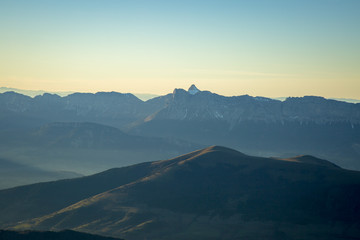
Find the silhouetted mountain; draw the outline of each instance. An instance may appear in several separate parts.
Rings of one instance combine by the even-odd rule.
[[[62,91],[50,92],[42,90],[27,90],[15,88],[1,87],[0,88],[0,93],[10,92],[14,92],[18,93],[32,97],[39,96],[37,95],[42,95],[46,93],[55,94],[63,97],[72,94],[76,92],[70,91]],[[133,93],[136,97],[144,101],[146,101],[153,98],[160,96],[156,94],[142,93]]]
[[[113,169],[96,175],[78,179],[38,184],[0,191],[0,218],[3,227],[13,225],[16,229],[27,228],[45,230],[75,229],[91,233],[110,235],[130,239],[237,239],[355,239],[360,237],[360,173],[343,169],[326,161],[309,156],[303,156],[287,159],[252,157],[224,147],[210,147],[168,160],[140,164],[125,168]],[[46,202],[46,209],[41,208],[42,202]],[[24,220],[19,223],[14,223],[19,220]]]
[[[24,127],[22,128],[34,127],[38,127],[46,123],[53,122],[83,121],[100,123],[118,127],[123,127],[132,122],[145,117],[163,107],[161,106],[148,105],[133,95],[114,92],[99,92],[95,94],[89,93],[74,93],[64,97],[53,94],[45,94],[37,96],[33,98],[13,92],[7,92],[0,95],[0,112],[4,115],[0,119],[0,123],[7,123],[6,129]]]
[[[14,92],[32,97],[45,94],[45,93],[56,94],[60,96],[66,96],[73,93],[75,92],[68,91],[64,91],[50,92],[42,90],[27,90],[15,88],[1,87],[0,88],[0,93],[10,92]]]
[[[334,100],[347,102],[352,103],[360,103],[360,100],[359,99],[355,99],[343,98],[331,98]]]
[[[52,232],[48,231],[44,232],[32,231],[24,231],[18,232],[14,231],[0,230],[0,239],[3,240],[113,240],[120,239],[116,238],[106,237],[77,232],[69,230],[67,230],[59,232]]]

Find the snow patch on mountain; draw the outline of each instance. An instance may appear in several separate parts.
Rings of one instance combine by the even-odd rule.
[[[188,90],[188,91],[191,95],[195,95],[197,93],[201,91],[193,84],[192,84]]]

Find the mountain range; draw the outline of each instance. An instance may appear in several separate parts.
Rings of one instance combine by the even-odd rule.
[[[247,153],[264,156],[272,156],[276,155],[284,157],[306,153],[328,159],[343,167],[351,169],[360,169],[360,104],[347,103],[313,96],[308,96],[300,98],[289,98],[284,101],[279,101],[267,98],[246,96],[226,97],[206,91],[199,91],[193,94],[182,89],[175,89],[172,95],[167,95],[167,105],[157,112],[149,116],[130,129],[130,133],[149,136],[159,136],[163,137],[176,136],[182,139],[209,145],[214,144],[228,146]]]
[[[87,93],[74,93],[64,97],[53,94],[46,93],[42,95],[33,98],[13,92],[7,92],[0,95],[0,100],[1,104],[0,111],[2,114],[0,121],[2,127],[7,129],[37,127],[50,122],[94,122],[120,127],[130,123],[150,114],[154,111],[150,106],[146,105],[142,101],[131,94],[124,94],[112,92],[108,93],[99,92],[95,94]]]
[[[124,94],[115,92],[81,93],[75,93],[62,97],[55,94],[44,93],[33,98],[13,92],[7,92],[0,94],[1,110],[5,115],[0,120],[5,121],[6,114],[20,115],[29,119],[38,119],[38,123],[28,123],[28,126],[40,125],[45,122],[54,121],[60,122],[65,121],[81,121],[96,122],[111,125],[120,128],[124,128],[128,125],[143,119],[147,121],[154,119],[191,120],[223,120],[229,123],[235,124],[242,121],[261,121],[272,122],[293,121],[303,123],[309,122],[324,123],[346,122],[353,125],[360,123],[360,104],[354,104],[312,96],[307,96],[300,98],[288,98],[284,101],[281,101],[263,97],[252,97],[247,95],[232,97],[227,97],[215,94],[208,91],[200,91],[193,85],[186,91],[182,89],[177,89],[171,94],[154,98],[144,102],[130,93]],[[12,123],[17,127],[21,126],[16,121]]]
[[[113,169],[94,175],[81,178],[29,185],[0,191],[0,227],[16,230],[28,229],[43,230],[60,230],[67,229],[108,236],[119,237],[130,240],[145,239],[311,239],[358,239],[360,235],[360,173],[343,169],[328,161],[311,156],[300,156],[286,159],[253,157],[225,147],[214,146],[195,151],[169,160],[142,163],[126,167]]]
[[[55,94],[61,96],[66,96],[70,94],[74,93],[74,91],[67,91],[69,92],[63,91],[52,92],[41,90],[27,90],[15,88],[4,87],[0,87],[0,93],[10,92],[14,92],[33,97],[47,93]],[[134,93],[135,96],[144,101],[160,96],[161,95],[146,93]],[[360,103],[360,99],[342,98],[328,98],[334,100],[352,103]],[[276,100],[282,100],[280,101],[286,100],[287,97],[278,97],[276,98],[272,98]]]
[[[46,93],[55,94],[64,97],[71,94],[76,93],[73,91],[60,91],[52,92],[41,90],[27,90],[15,88],[1,87],[0,88],[0,93],[10,92],[14,92],[22,94],[30,97],[34,97],[45,94]],[[135,96],[144,101],[148,100],[155,97],[157,97],[160,95],[145,93],[134,93]],[[349,99],[344,99],[344,101],[355,101],[357,100]]]
[[[72,172],[83,175],[91,174],[111,168],[129,165],[140,162],[171,158],[202,147],[213,145],[223,145],[248,154],[266,157],[273,156],[284,158],[296,155],[307,154],[327,159],[344,168],[356,170],[360,170],[360,104],[349,103],[312,96],[297,98],[288,98],[283,101],[262,97],[253,97],[246,95],[230,97],[223,96],[207,91],[201,91],[194,84],[188,90],[176,89],[171,93],[144,101],[129,93],[106,92],[90,93],[74,93],[61,97],[55,94],[45,94],[32,97],[13,92],[0,93],[0,158],[12,163],[31,167],[48,172]],[[35,182],[29,178],[27,183]]]

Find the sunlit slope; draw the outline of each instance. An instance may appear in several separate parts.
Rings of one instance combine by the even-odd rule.
[[[281,235],[287,239],[340,239],[359,236],[360,173],[353,171],[344,170],[326,161],[309,156],[305,156],[288,159],[275,159],[248,156],[231,149],[216,146],[197,151],[169,160],[137,165],[127,168],[116,169],[86,178],[18,188],[7,192],[0,192],[1,199],[8,198],[6,207],[1,212],[3,223],[13,213],[12,209],[31,203],[32,214],[17,213],[13,219],[24,219],[21,223],[13,224],[17,229],[30,228],[45,230],[71,229],[120,237],[127,239],[141,239],[145,236],[149,239],[232,239],[236,238],[257,239],[280,239]],[[66,198],[67,204],[60,200],[55,207],[48,198],[48,209],[39,214],[39,199],[55,195]],[[127,177],[117,182],[112,179],[105,180],[110,173],[114,176],[126,175]],[[15,196],[29,193],[27,200],[23,199],[16,203]],[[104,177],[102,181],[96,181],[97,191],[93,191],[94,179],[100,176]],[[91,190],[78,194],[85,189],[78,185],[80,181]],[[52,194],[47,194],[42,188],[54,189]],[[35,193],[31,188],[38,186],[39,190]],[[72,194],[77,195],[77,200],[71,198]],[[63,188],[55,187],[61,183]],[[37,216],[38,218],[25,220]],[[138,171],[142,173],[135,176]]]

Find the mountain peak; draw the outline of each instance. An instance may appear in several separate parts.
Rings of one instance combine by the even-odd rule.
[[[192,84],[188,90],[189,93],[193,95],[194,95],[199,92],[201,91],[193,84]]]

